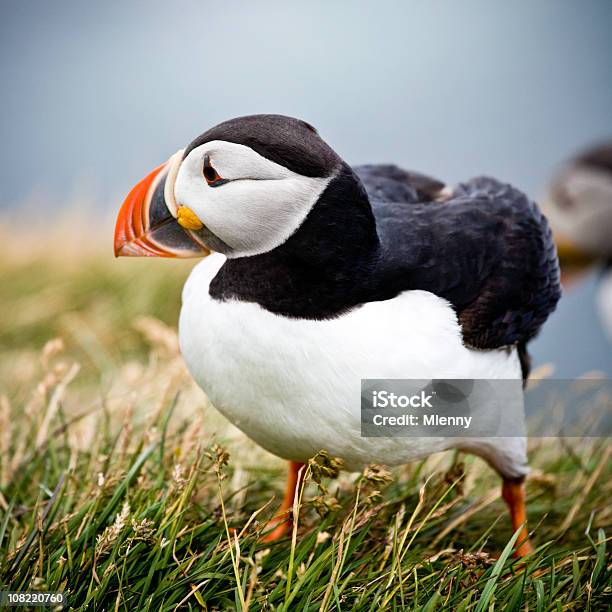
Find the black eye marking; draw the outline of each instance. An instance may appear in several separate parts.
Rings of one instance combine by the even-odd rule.
[[[216,169],[212,166],[209,155],[205,155],[204,159],[203,170],[204,177],[208,185],[212,187],[216,187],[220,186],[229,182],[229,179],[225,179],[221,178]]]

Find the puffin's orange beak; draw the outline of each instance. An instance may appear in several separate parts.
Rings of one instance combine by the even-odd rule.
[[[158,167],[141,181],[130,191],[119,212],[116,223],[114,241],[115,256],[138,256],[184,258],[205,256],[210,252],[198,235],[197,230],[202,227],[194,213],[185,207],[177,207],[174,197],[174,183],[182,157],[181,150],[165,163]]]

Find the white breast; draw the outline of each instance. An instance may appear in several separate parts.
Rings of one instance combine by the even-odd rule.
[[[409,291],[387,301],[369,303],[337,318],[323,321],[293,319],[273,314],[253,303],[212,300],[207,287],[226,258],[216,254],[207,258],[193,270],[184,288],[179,332],[181,349],[191,374],[213,403],[230,421],[267,450],[283,458],[303,461],[322,449],[344,459],[350,469],[369,463],[401,464],[447,448],[463,446],[460,438],[362,438],[360,434],[360,382],[362,378],[520,378],[520,367],[515,350],[475,351],[464,347],[455,314],[448,302],[428,292]],[[525,472],[524,440],[509,442],[505,451],[498,439],[478,441],[480,448],[474,448],[474,439],[464,445],[515,477]]]

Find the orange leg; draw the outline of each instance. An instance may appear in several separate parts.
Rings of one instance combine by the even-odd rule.
[[[270,542],[277,540],[290,532],[292,525],[292,515],[290,511],[294,504],[295,492],[301,485],[301,476],[300,469],[305,465],[302,463],[289,461],[288,477],[285,495],[281,506],[276,516],[270,522],[271,525],[276,525],[276,527],[264,537],[264,541]]]
[[[533,547],[530,542],[529,535],[526,525],[527,519],[525,505],[525,489],[524,482],[520,482],[504,479],[502,489],[502,496],[508,506],[511,517],[513,532],[521,527],[517,542],[517,546],[514,553],[516,557],[522,558],[533,551]]]

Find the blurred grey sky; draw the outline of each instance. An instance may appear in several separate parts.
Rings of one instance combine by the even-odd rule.
[[[433,174],[451,182],[485,172],[514,183],[534,197],[540,196],[556,164],[586,145],[612,134],[612,2],[560,0],[515,3],[483,0],[452,1],[292,2],[124,1],[86,2],[74,0],[5,1],[0,4],[0,78],[2,82],[0,208],[13,207],[33,193],[45,193],[41,208],[61,205],[84,179],[102,207],[114,207],[135,181],[211,125],[234,115],[275,112],[306,118],[349,163],[389,161]],[[602,348],[591,348],[601,364]]]

